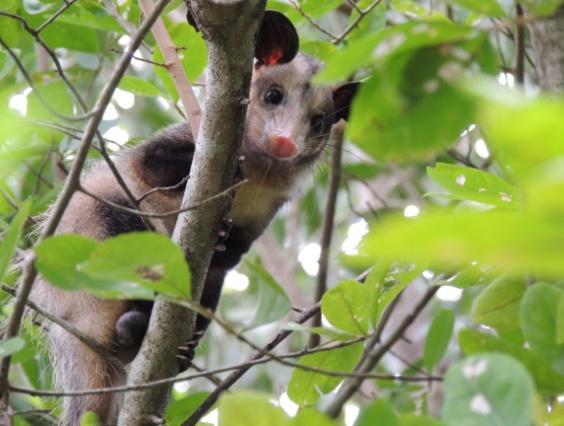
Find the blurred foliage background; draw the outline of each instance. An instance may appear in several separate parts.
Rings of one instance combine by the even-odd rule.
[[[360,388],[344,405],[341,417],[334,421],[320,414],[333,408],[344,379],[272,362],[253,367],[202,421],[225,425],[261,424],[428,425],[564,425],[564,112],[562,94],[541,94],[528,24],[557,12],[561,0],[527,0],[518,5],[512,0],[268,1],[268,8],[282,11],[295,23],[301,38],[301,50],[326,62],[317,83],[331,84],[349,80],[363,82],[347,126],[328,268],[329,290],[322,299],[323,325],[315,330],[292,323],[292,310],[308,309],[314,302],[333,144],[329,146],[295,199],[287,204],[236,270],[227,276],[219,313],[230,325],[260,346],[284,328],[292,327],[293,335],[276,349],[279,355],[302,350],[313,332],[322,336],[323,345],[359,339],[357,343],[301,357],[300,365],[350,373],[362,357],[362,346],[378,329],[387,307],[391,315],[381,336],[384,342],[431,286],[440,286],[427,308],[378,362]],[[141,18],[138,3],[131,0],[75,1],[3,0],[0,9],[0,274],[3,286],[14,286],[21,272],[7,264],[34,246],[36,220],[55,199],[75,154],[85,123],[79,99],[61,77],[61,71],[90,109]],[[184,119],[175,89],[150,34],[134,57],[126,77],[120,83],[99,129],[115,154],[166,126]],[[21,337],[0,344],[0,356],[14,353],[10,382],[21,387],[47,390],[53,387],[52,370],[41,327],[28,318]],[[186,22],[183,2],[172,0],[163,17],[200,99],[204,97],[205,42]],[[238,364],[255,351],[214,323],[196,353],[195,365],[207,370]],[[12,392],[15,425],[54,425],[60,411],[58,399]],[[167,412],[167,424],[180,424],[216,386],[217,379],[199,379],[176,384]],[[46,274],[72,245],[57,244],[56,238],[43,251],[41,272]],[[100,253],[117,253],[138,243],[144,256],[157,255],[151,242],[141,240],[118,240],[111,249],[99,246]],[[2,318],[11,314],[10,292],[0,292]],[[354,276],[373,268],[364,286],[354,282]],[[91,149],[91,161],[99,159],[99,151]],[[110,270],[104,279],[120,281]]]

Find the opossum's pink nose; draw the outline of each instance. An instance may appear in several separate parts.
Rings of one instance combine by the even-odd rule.
[[[290,138],[282,135],[278,135],[271,138],[270,149],[272,154],[277,157],[282,158],[287,158],[292,157],[298,152],[298,147],[294,141]]]

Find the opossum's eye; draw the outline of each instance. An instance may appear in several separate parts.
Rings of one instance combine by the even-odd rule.
[[[283,93],[278,89],[269,89],[265,94],[264,99],[267,104],[273,105],[277,105],[281,103],[283,99]]]
[[[324,116],[322,115],[316,115],[312,117],[310,125],[311,125],[311,128],[314,133],[320,133],[323,131],[325,123]]]

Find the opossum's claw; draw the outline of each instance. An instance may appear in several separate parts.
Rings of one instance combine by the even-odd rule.
[[[223,244],[218,244],[214,246],[214,252],[224,252],[226,250],[226,246]]]
[[[195,354],[195,345],[190,345],[189,343],[185,346],[179,346],[177,349],[177,353],[176,357],[178,364],[179,368],[179,372],[187,370],[190,366]]]

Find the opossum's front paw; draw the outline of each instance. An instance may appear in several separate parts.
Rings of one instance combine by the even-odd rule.
[[[140,345],[147,330],[149,319],[149,313],[138,310],[131,310],[122,314],[118,319],[115,326],[116,338],[116,342],[123,348],[133,348]]]

